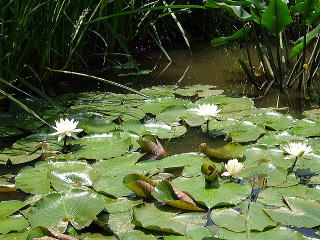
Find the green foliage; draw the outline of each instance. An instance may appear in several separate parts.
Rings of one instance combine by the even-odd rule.
[[[316,122],[307,119],[299,120],[268,109],[263,110],[254,108],[251,99],[217,96],[211,90],[207,92],[200,86],[179,89],[175,86],[157,87],[158,92],[164,96],[151,101],[135,94],[83,93],[73,96],[61,96],[67,105],[67,111],[86,126],[86,132],[77,139],[68,141],[67,152],[62,152],[62,143],[57,143],[56,138],[45,133],[33,134],[18,141],[1,153],[1,164],[15,163],[15,167],[21,167],[21,163],[27,164],[14,176],[6,175],[0,179],[0,193],[5,196],[7,191],[19,191],[29,194],[27,198],[19,201],[9,200],[0,202],[0,239],[10,239],[27,240],[46,236],[52,237],[51,228],[79,239],[115,239],[114,234],[123,239],[145,240],[174,239],[206,239],[214,237],[225,239],[247,239],[248,234],[253,239],[303,239],[307,237],[295,230],[282,227],[287,225],[312,229],[320,225],[319,212],[320,189],[314,185],[319,184],[320,164],[319,148],[318,129],[319,122],[315,112],[305,112],[306,116],[313,118]],[[222,110],[217,117],[209,122],[209,132],[205,131],[215,142],[221,136],[226,137],[223,146],[211,148],[206,157],[202,152],[185,152],[157,159],[149,159],[144,149],[140,149],[136,141],[143,138],[153,143],[162,143],[164,138],[182,138],[186,130],[191,131],[194,127],[201,131],[202,120],[189,127],[186,120],[193,118],[189,110],[196,105],[189,100],[182,100],[177,97],[190,95],[200,103],[215,103]],[[299,157],[293,172],[288,172],[295,160],[283,151],[283,146],[292,141],[302,141],[312,146],[313,152]],[[221,160],[227,161],[231,158],[238,158],[243,164],[242,170],[231,177],[223,176],[226,166]],[[151,110],[150,103],[158,108],[148,121],[145,116]],[[163,112],[177,110],[175,118],[181,121],[172,122],[172,116]],[[128,112],[114,110],[120,101]],[[138,109],[137,120],[132,120],[127,116]],[[168,131],[169,127],[184,130],[175,135]],[[214,226],[206,226],[209,214],[214,222]],[[156,120],[159,116],[171,119],[164,123]],[[176,99],[167,95],[170,91],[178,94]],[[237,120],[228,118],[228,114],[238,115]],[[97,115],[101,130],[93,121]],[[12,152],[17,152],[19,158],[12,158]],[[54,130],[42,127],[42,131],[50,132]],[[144,93],[154,91],[154,89],[144,89]],[[99,233],[92,233],[90,229],[98,229]],[[47,118],[53,121],[60,117],[57,113],[56,118]],[[29,128],[36,133],[38,128]],[[143,135],[151,131],[154,135]]]

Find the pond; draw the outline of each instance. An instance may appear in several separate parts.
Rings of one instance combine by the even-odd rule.
[[[168,52],[174,61],[166,67],[167,61],[156,53],[148,60],[142,62],[144,69],[154,69],[151,81],[147,79],[139,94],[115,94],[102,91],[106,87],[100,85],[99,91],[67,94],[56,97],[62,106],[52,108],[36,99],[21,100],[44,119],[51,127],[25,113],[14,105],[10,106],[9,112],[0,114],[2,136],[6,138],[0,154],[0,209],[0,239],[12,239],[27,240],[47,236],[59,239],[102,239],[177,240],[192,239],[319,239],[320,210],[320,144],[320,112],[316,109],[301,113],[303,106],[295,100],[285,100],[284,95],[273,90],[272,97],[260,97],[260,93],[249,87],[235,60],[242,53],[238,51],[213,50],[201,46],[192,54],[177,50]],[[73,133],[72,137],[66,137],[65,133]],[[290,109],[280,109],[286,106]]]

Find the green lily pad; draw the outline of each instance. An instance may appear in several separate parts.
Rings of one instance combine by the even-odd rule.
[[[301,199],[293,197],[284,197],[285,201],[289,207],[283,207],[276,209],[265,209],[265,212],[275,221],[285,225],[289,225],[297,227],[302,227],[311,228],[320,225],[320,205],[319,201],[312,200],[308,199]]]
[[[0,215],[0,219],[3,219],[17,211],[26,205],[26,203],[21,201],[11,200],[13,201],[4,201],[0,202],[0,208],[1,210]]]
[[[282,187],[275,187],[264,189],[259,193],[258,199],[257,201],[264,204],[272,206],[284,207],[285,205],[283,201],[283,197],[287,198],[288,197],[292,197],[308,199],[313,200],[320,200],[320,190],[315,188],[308,188],[307,186],[301,185],[299,183],[299,185],[281,188]]]
[[[152,196],[158,200],[159,201],[166,203],[167,205],[181,209],[189,210],[194,211],[202,211],[204,210],[198,207],[197,207],[193,200],[192,201],[191,196],[188,196],[185,192],[187,199],[178,196],[175,192],[171,184],[167,181],[163,181],[159,183],[158,183],[152,192]],[[183,194],[182,191],[181,194]]]
[[[166,86],[164,85],[160,86],[154,86],[150,88],[145,88],[140,91],[142,93],[149,96],[154,98],[169,97],[174,97],[174,95],[173,93],[175,88],[177,88],[177,86],[169,85]]]
[[[12,233],[8,234],[0,235],[0,239],[3,240],[26,240],[29,234],[29,231],[25,231],[27,232],[17,233]]]
[[[98,159],[96,160],[108,159],[120,156],[128,152],[131,145],[131,141],[130,137],[125,139],[113,134],[102,134],[100,135],[94,135],[72,141],[72,148],[74,155],[79,158],[86,159]]]
[[[6,234],[12,231],[21,231],[30,225],[29,224],[29,223],[23,216],[19,215],[15,215],[17,216],[12,216],[2,219],[0,219],[0,234]]]
[[[318,123],[305,119],[301,119],[303,120],[298,120],[294,128],[291,129],[292,133],[299,136],[308,137],[313,137],[320,136],[320,123]]]
[[[109,213],[119,213],[126,212],[130,210],[132,210],[133,207],[144,202],[143,201],[142,199],[135,198],[123,197],[112,201],[111,202],[106,204],[105,208],[108,212]]]
[[[217,86],[209,85],[193,85],[191,86],[186,86],[182,88],[175,90],[175,93],[179,95],[189,97],[197,95],[200,97],[205,97],[216,96],[221,94],[225,91],[223,90],[219,90],[215,89],[216,87]]]
[[[134,173],[128,175],[123,178],[123,185],[128,188],[138,196],[141,197],[146,198],[151,196],[151,192],[157,185],[157,183],[153,181],[149,178],[143,175]]]
[[[267,132],[267,134],[259,139],[258,140],[257,142],[260,144],[264,144],[272,146],[277,146],[284,145],[290,142],[297,142],[306,141],[306,139],[304,137],[292,135],[290,132],[286,131],[282,131],[280,132]]]
[[[0,126],[0,136],[1,138],[6,137],[12,137],[22,135],[23,133],[22,131],[16,128],[12,127]]]
[[[238,98],[229,97],[225,96],[211,96],[213,97],[204,98],[197,101],[196,104],[215,104],[219,105],[219,108],[222,109],[221,113],[228,112],[235,112],[244,110],[248,110],[252,108],[254,104],[252,99],[244,97]]]
[[[138,107],[140,108],[140,109],[146,113],[150,113],[156,115],[166,108],[172,106],[180,105],[184,105],[188,104],[188,101],[171,97],[163,97],[165,98],[160,98],[149,100],[151,99],[145,100],[145,103]]]
[[[209,123],[209,133],[215,135],[221,135],[221,133],[226,134],[231,138],[233,142],[249,142],[257,140],[261,135],[265,133],[265,130],[261,127],[252,123],[253,122],[244,121],[240,121],[233,119],[228,119],[230,120],[223,121],[211,120]],[[205,124],[203,126],[202,124],[202,129],[205,133],[207,130],[207,125]],[[220,133],[219,132],[217,133],[216,131],[220,131]]]
[[[40,168],[24,167],[19,173],[16,177],[15,179],[16,183],[16,186],[25,192],[37,194],[43,194],[51,192],[52,190],[50,186],[50,182],[48,179],[48,172],[46,168]]]
[[[111,121],[98,116],[94,116],[96,117],[88,118],[77,118],[78,122],[79,120],[78,128],[82,128],[81,129],[88,134],[98,134],[107,133],[116,129],[117,125]]]
[[[243,119],[243,120],[252,122],[255,124],[263,125],[273,130],[277,130],[277,131],[286,129],[291,128],[295,125],[295,121],[291,116],[287,115],[283,115],[279,113],[275,112],[265,112],[267,113],[263,113],[256,115],[250,116]]]
[[[200,146],[200,151],[204,153],[207,157],[212,158],[220,159],[223,160],[227,160],[235,158],[242,158],[245,152],[245,148],[240,144],[236,143],[231,143],[227,144],[222,147],[211,149],[206,145],[202,144]]]
[[[249,180],[254,177],[260,175],[266,175],[267,185],[268,186],[276,186],[281,184],[285,182],[287,178],[287,172],[286,170],[282,168],[276,167],[271,163],[265,163],[267,164],[262,164],[245,168],[239,172],[239,173],[235,176],[244,178]]]
[[[302,113],[302,115],[306,118],[316,122],[319,121],[320,121],[320,109],[313,109],[311,110],[307,110]]]
[[[30,211],[27,215],[27,217],[33,228],[39,226],[50,227],[59,230],[60,232],[64,232],[70,222],[75,228],[79,230],[89,225],[98,213],[103,210],[105,205],[104,200],[95,193],[78,189],[73,189],[62,194],[62,195],[55,193],[50,194],[45,196],[32,207]]]
[[[262,231],[268,227],[275,226],[277,222],[273,222],[268,215],[265,214],[263,210],[264,206],[260,204],[252,202],[254,203],[250,203],[250,213],[243,212],[239,212],[231,208],[225,209],[214,209],[211,213],[211,217],[214,223],[219,226],[227,229],[234,232],[245,232],[248,226],[250,230],[258,231]],[[246,225],[247,219],[250,218],[249,226]]]
[[[179,122],[181,119],[185,119],[188,113],[187,107],[183,105],[173,105],[175,106],[170,106],[166,108],[160,113],[157,115],[156,119],[170,124],[175,122]]]
[[[274,228],[270,230],[263,232],[251,232],[250,235],[251,238],[257,240],[270,240],[268,239],[277,240],[282,240],[286,239],[295,240],[299,240],[303,239],[302,234],[298,232],[288,228],[284,227],[277,227],[279,228]],[[247,233],[236,233],[232,231],[225,230],[222,227],[218,234],[219,238],[231,240],[248,240]]]
[[[183,213],[181,214],[172,208],[160,206],[152,204],[148,204],[144,205],[139,205],[134,208],[134,224],[150,230],[154,230],[164,232],[172,233],[176,233],[184,235],[193,230],[204,225],[206,221],[206,214],[204,213],[192,212],[194,213]]]
[[[206,186],[204,176],[200,176],[198,177],[189,178],[179,177],[172,181],[177,187],[183,191],[185,191],[192,195],[196,201],[202,205],[206,206],[209,208],[221,206],[236,205],[242,200],[248,197],[251,192],[251,188],[250,184],[244,184],[242,185],[234,183],[221,183],[217,186]]]

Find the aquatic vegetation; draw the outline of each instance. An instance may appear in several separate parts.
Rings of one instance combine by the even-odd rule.
[[[66,139],[66,137],[72,137],[76,139],[78,139],[77,135],[74,133],[78,133],[84,130],[82,129],[76,129],[77,125],[79,122],[72,119],[70,120],[66,118],[67,119],[60,119],[59,121],[55,121],[56,126],[53,126],[53,128],[57,131],[49,135],[58,135],[58,141],[63,140],[61,139]]]
[[[232,36],[216,38],[210,42],[215,47],[227,44],[230,41],[243,40],[246,49],[247,57],[247,61],[239,60],[240,64],[252,85],[259,89],[265,89],[265,93],[273,86],[283,89],[291,88],[295,83],[299,89],[302,90],[310,89],[316,77],[320,62],[319,53],[319,22],[320,6],[319,1],[315,0],[307,1],[280,1],[276,0],[264,1],[249,1],[209,0],[205,2],[204,6],[208,8],[220,8],[230,13],[234,18],[243,22],[242,28],[237,30]],[[249,49],[251,43],[254,43],[256,55],[259,60],[259,66],[254,66],[254,58]],[[263,72],[265,80],[264,82],[259,81],[260,74],[259,69]],[[294,46],[291,48],[290,40],[294,40]],[[307,49],[310,49],[311,55],[307,54]]]
[[[227,171],[223,173],[222,172],[222,176],[233,176],[240,172],[240,171],[243,167],[243,163],[239,162],[238,159],[232,159],[227,162],[227,164],[225,164],[225,168]]]
[[[219,109],[218,109],[217,105],[213,104],[202,104],[197,106],[199,107],[190,109],[190,111],[192,111],[196,113],[197,115],[202,116],[203,116],[206,121],[213,118],[214,117],[216,117],[221,110]]]
[[[0,179],[0,193],[9,198],[0,202],[0,239],[15,239],[28,240],[45,236],[59,238],[56,234],[65,234],[76,239],[204,239],[209,238],[238,240],[247,239],[248,233],[252,239],[288,239],[298,240],[308,238],[300,228],[308,228],[316,238],[316,230],[320,223],[319,215],[320,203],[319,177],[320,171],[319,141],[320,133],[317,129],[319,122],[306,119],[299,120],[270,109],[257,109],[250,98],[239,98],[194,91],[197,87],[158,86],[153,88],[143,89],[144,94],[158,92],[158,96],[146,98],[138,94],[88,93],[60,96],[66,104],[64,111],[57,109],[42,116],[51,124],[65,112],[70,120],[66,129],[72,133],[78,126],[84,130],[78,139],[69,139],[68,152],[62,152],[62,143],[49,133],[52,129],[39,120],[31,127],[21,123],[7,121],[5,127],[32,131],[30,135],[15,142],[10,148],[2,149],[0,155],[1,170],[5,173]],[[200,104],[215,104],[222,111],[213,119],[209,119],[209,132],[205,118],[189,111]],[[184,135],[195,128],[206,137],[207,142],[196,142],[196,138],[190,140],[195,147],[195,152],[184,146]],[[189,100],[181,99],[187,88],[193,91]],[[168,151],[170,144],[180,141],[179,148]],[[67,134],[56,126],[57,133]],[[295,159],[286,159],[291,154]],[[218,140],[222,145],[214,145]],[[14,175],[11,169],[17,169]],[[299,158],[292,167],[293,161]]]

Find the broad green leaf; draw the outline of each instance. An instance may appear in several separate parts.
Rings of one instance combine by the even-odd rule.
[[[304,48],[304,38],[300,38],[295,44],[293,48],[291,50],[290,54],[290,58],[292,58],[296,56],[300,53],[303,52]],[[320,30],[320,24],[318,24],[313,30],[308,33],[307,32],[306,39],[306,44],[305,48],[307,48],[310,44],[314,38],[315,37],[319,34]]]
[[[175,90],[175,93],[182,96],[191,97],[196,95],[199,97],[207,97],[219,95],[223,93],[225,91],[216,89],[215,90],[216,86],[210,85],[193,85],[191,86],[186,86],[182,88]]]
[[[15,179],[16,183],[16,186],[25,192],[37,194],[43,194],[51,192],[52,190],[50,186],[50,182],[48,179],[48,173],[47,169],[40,168],[24,167],[19,173],[16,177]]]
[[[251,29],[249,27],[245,27],[240,29],[230,36],[226,37],[214,38],[216,39],[211,40],[211,46],[215,47],[219,47],[219,46],[227,44],[230,41],[232,41],[244,38],[249,34]]]
[[[278,209],[265,209],[265,212],[275,221],[285,225],[289,225],[297,227],[303,227],[312,228],[320,225],[320,205],[319,201],[312,200],[308,199],[301,199],[293,197],[285,197],[285,201],[289,207],[282,207]]]
[[[205,206],[209,208],[221,206],[236,205],[242,200],[246,198],[250,195],[251,191],[251,186],[248,184],[242,184],[244,185],[233,183],[221,183],[216,186],[206,186],[205,180],[203,176],[188,178],[180,177],[172,181],[178,188],[191,194],[198,203]]]
[[[14,200],[10,201],[1,201],[0,203],[0,207],[1,211],[0,214],[0,219],[3,219],[17,211],[26,205],[28,205],[25,202]]]
[[[107,133],[111,131],[115,130],[117,125],[111,121],[98,116],[93,116],[95,117],[87,118],[82,118],[78,119],[79,121],[78,128],[84,129],[83,130],[84,132],[88,134],[98,134]]]
[[[266,9],[262,15],[262,25],[268,29],[269,31],[275,35],[277,35],[284,30],[286,26],[292,22],[292,20],[289,9],[287,5],[284,1],[280,0],[270,0],[268,8]]]
[[[96,193],[88,191],[78,189],[74,189],[63,193],[62,195],[55,193],[50,194],[45,196],[32,207],[30,212],[26,215],[33,228],[38,226],[51,227],[60,231],[64,232],[70,222],[74,228],[79,230],[89,225],[98,213],[104,208],[105,204],[103,199],[99,197]]]
[[[192,199],[188,200],[191,196],[189,196],[186,194],[186,198],[182,197],[179,197],[175,192],[171,184],[167,181],[163,181],[157,184],[157,185],[152,192],[152,196],[158,200],[159,201],[166,203],[167,205],[181,209],[189,210],[194,211],[202,211],[204,210],[200,208],[196,206],[196,205]],[[186,193],[181,193],[181,194],[185,194]]]
[[[213,135],[217,135],[226,134],[232,139],[232,142],[249,142],[257,140],[260,136],[261,135],[265,133],[265,131],[263,128],[248,121],[240,121],[233,119],[228,119],[230,120],[223,121],[211,120],[209,123],[209,133]],[[207,125],[206,124],[202,125],[202,131],[207,131]]]
[[[123,185],[128,188],[137,195],[137,196],[146,198],[151,196],[151,192],[157,185],[157,183],[153,181],[149,178],[143,175],[134,173],[128,175],[123,178]]]
[[[167,123],[172,123],[180,121],[181,119],[185,119],[188,113],[187,107],[186,107],[183,105],[177,105],[173,106],[170,106],[166,108],[160,113],[156,116],[157,120],[166,122]]]
[[[256,141],[260,144],[266,144],[272,146],[277,146],[284,145],[290,142],[299,142],[306,141],[306,139],[304,137],[292,135],[290,132],[286,131],[273,132],[269,131],[268,133]]]
[[[295,123],[295,121],[292,117],[288,115],[284,115],[274,112],[266,112],[268,113],[263,113],[247,117],[246,116],[243,120],[252,122],[256,124],[263,125],[276,131],[283,130],[293,127]]]
[[[211,217],[214,223],[219,226],[235,232],[245,232],[247,228],[248,228],[254,231],[263,231],[267,227],[275,226],[277,224],[271,220],[270,217],[265,214],[263,210],[263,205],[256,203],[252,202],[250,205],[250,213],[243,212],[239,212],[231,208],[227,209],[214,209],[211,213]],[[247,218],[250,219],[247,224]]]
[[[21,231],[29,226],[29,223],[23,216],[19,215],[15,215],[17,216],[12,216],[2,219],[0,219],[0,234],[6,234],[13,231]]]
[[[191,231],[200,227],[204,226],[206,221],[206,213],[199,213],[195,212],[191,213],[184,213],[180,214],[174,209],[168,207],[160,206],[152,204],[147,204],[145,205],[139,205],[134,208],[134,223],[137,225],[150,230],[154,230],[163,232],[174,233],[182,234],[183,235]]]
[[[126,197],[122,197],[112,201],[106,204],[105,208],[108,212],[109,213],[119,213],[126,212],[130,210],[132,210],[133,207],[139,204],[143,203],[143,201],[142,199]]]
[[[281,184],[285,182],[287,178],[287,172],[285,169],[276,167],[271,163],[267,163],[265,164],[260,164],[256,166],[253,166],[245,168],[239,172],[239,173],[235,176],[244,178],[249,180],[254,177],[260,175],[266,175],[267,185],[268,186],[276,186]]]
[[[289,228],[285,227],[277,227],[264,232],[251,232],[250,234],[250,238],[256,240],[270,240],[268,239],[277,240],[299,240],[303,239],[302,234]],[[229,231],[222,228],[221,229],[218,234],[220,238],[224,239],[233,240],[247,240],[248,238],[246,233],[237,233],[230,231]]]
[[[170,85],[166,86],[162,85],[164,86],[154,86],[150,88],[145,88],[140,91],[142,93],[149,96],[154,98],[163,97],[174,97],[173,93],[175,88],[177,88],[177,86],[174,86]]]
[[[224,9],[237,17],[241,20],[246,21],[250,20],[252,17],[252,15],[248,13],[248,12],[244,10],[244,7],[235,5],[231,5],[227,3],[222,2],[213,0],[209,0],[205,2],[205,7],[208,8],[219,8],[217,7]]]
[[[305,119],[301,119],[303,120],[298,120],[295,127],[291,129],[292,133],[299,136],[308,137],[313,137],[320,136],[320,122],[318,123]]]
[[[163,97],[165,98],[160,98],[149,100],[145,100],[145,103],[138,107],[146,113],[150,113],[156,115],[166,108],[171,106],[184,105],[188,104],[188,101],[181,99],[170,97]]]
[[[320,121],[320,109],[313,109],[311,110],[307,110],[302,112],[302,115],[306,118],[311,120],[312,121],[316,121],[314,122]]]
[[[112,134],[102,134],[100,135],[94,135],[79,139],[72,142],[72,150],[75,156],[79,158],[88,159],[98,159],[96,160],[108,159],[120,156],[128,152],[131,144],[131,138],[122,138],[116,135]]]
[[[272,206],[284,207],[285,205],[283,201],[283,197],[287,198],[288,197],[295,197],[313,200],[320,200],[320,190],[318,189],[313,188],[309,188],[306,186],[299,184],[299,185],[288,187],[280,188],[282,187],[275,187],[264,189],[259,193],[258,199],[257,201],[264,204]]]
[[[18,233],[12,233],[8,234],[0,235],[0,239],[3,240],[26,240],[29,234],[29,233],[27,230],[26,232]]]
[[[320,4],[319,0],[296,0],[296,5],[295,5],[291,7],[291,11],[296,12],[303,14],[304,17],[307,24],[311,24],[315,21],[319,19],[320,15]]]
[[[236,143],[230,143],[223,146],[224,147],[214,148],[210,149],[206,144],[200,144],[200,152],[204,153],[207,157],[212,158],[220,159],[223,160],[227,160],[235,158],[242,158],[245,152],[245,148],[240,144]]]

